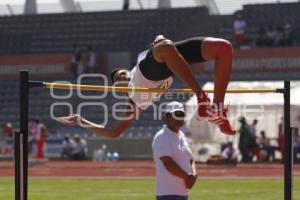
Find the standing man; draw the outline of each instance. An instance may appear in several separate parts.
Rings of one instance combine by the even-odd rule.
[[[156,167],[156,200],[187,200],[189,189],[191,189],[196,181],[197,177],[195,163],[192,157],[192,153],[186,138],[184,134],[179,130],[184,124],[184,119],[185,115],[184,106],[178,102],[172,102],[167,105],[165,111],[164,118],[166,125],[161,130],[157,132],[152,143],[153,155]]]
[[[233,23],[233,29],[235,37],[235,43],[237,48],[239,48],[243,45],[244,45],[246,40],[245,33],[247,25],[245,20],[243,18],[241,14],[237,14],[236,18]]]
[[[80,70],[80,65],[82,57],[80,48],[78,47],[77,43],[74,43],[73,46],[71,61],[71,67],[72,77],[73,79],[77,79],[77,77],[80,73],[81,69]]]
[[[35,143],[36,147],[36,158],[39,159],[43,159],[45,158],[45,154],[46,140],[49,134],[46,125],[43,123],[38,119],[31,119],[29,122],[28,126],[29,128],[29,149],[30,155],[32,152],[33,146]]]
[[[239,118],[239,121],[241,125],[239,131],[240,135],[239,140],[239,145],[238,145],[240,152],[242,155],[242,162],[247,163],[252,162],[253,156],[254,155],[256,154],[257,156],[258,158],[259,156],[257,152],[257,155],[256,152],[257,146],[256,142],[256,138],[253,137],[252,134],[250,125],[247,122],[246,118],[242,116],[242,117]]]
[[[88,45],[88,53],[86,63],[86,72],[89,73],[96,73],[96,54],[92,45]]]
[[[281,154],[281,162],[284,162],[284,157],[285,141],[284,126],[284,118],[282,117],[281,116],[280,121],[278,125],[278,139],[277,137],[278,147]]]
[[[256,128],[258,121],[257,119],[254,119],[252,124],[250,128],[251,130],[251,132],[254,138],[255,137],[256,139],[256,130],[257,132]]]
[[[11,123],[10,122],[6,122],[1,126],[2,128],[2,135],[0,135],[0,154],[9,155],[13,152],[13,145],[9,144],[9,140],[14,137],[15,132]]]

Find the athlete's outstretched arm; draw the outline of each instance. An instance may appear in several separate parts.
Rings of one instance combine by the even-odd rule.
[[[202,92],[202,90],[193,74],[193,73],[190,66],[178,51],[175,46],[173,42],[169,40],[165,40],[156,46],[154,46],[153,51],[154,56],[157,61],[166,63],[170,70],[180,79],[199,96]]]
[[[57,118],[58,121],[66,125],[72,126],[77,125],[78,125],[100,136],[108,137],[111,138],[115,138],[120,136],[124,131],[130,127],[136,118],[137,116],[141,111],[135,106],[134,109],[138,109],[134,111],[130,110],[128,110],[128,112],[123,113],[119,120],[115,121],[115,122],[111,128],[107,127],[103,125],[96,124],[92,122],[85,119],[78,114],[73,114],[69,116],[65,117],[61,117]]]

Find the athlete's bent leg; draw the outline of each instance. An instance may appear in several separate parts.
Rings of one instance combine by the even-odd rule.
[[[215,69],[214,92],[214,96],[213,103],[218,107],[223,107],[223,104],[225,95],[229,80],[230,80],[232,68],[232,62],[233,52],[232,45],[228,41],[223,39],[213,38],[207,37],[209,38],[205,38],[202,44],[202,56],[207,60],[215,60]]]
[[[202,44],[201,51],[202,49],[202,56],[207,60],[215,60],[215,74],[214,95],[213,104],[209,110],[205,113],[199,112],[199,117],[206,119],[211,122],[218,126],[222,133],[229,135],[233,135],[237,132],[231,127],[227,116],[228,110],[224,108],[224,99],[229,80],[231,75],[233,51],[232,46],[227,40],[215,38],[205,38]]]

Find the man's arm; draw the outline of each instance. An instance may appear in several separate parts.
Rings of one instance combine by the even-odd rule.
[[[127,108],[119,120],[116,121],[111,128],[106,127],[103,125],[96,124],[82,117],[78,114],[72,114],[71,116],[58,118],[57,120],[63,124],[71,126],[78,125],[100,136],[108,137],[113,138],[118,137],[127,129],[131,126],[133,122],[136,118],[142,111],[135,105],[130,101],[128,101],[129,105],[128,107],[131,106],[131,109]]]
[[[197,174],[196,164],[194,160],[190,160],[192,170],[192,174],[194,175],[198,175]]]
[[[202,90],[194,76],[190,66],[187,62],[178,51],[175,46],[173,42],[169,40],[164,40],[164,41],[158,44],[153,47],[153,55],[155,59],[159,62],[166,63],[166,64],[171,71],[182,81],[190,88],[195,92],[198,97],[202,94]]]
[[[188,175],[188,177],[186,181],[185,182],[186,188],[191,189],[194,185],[198,177],[197,174],[195,162],[192,160],[190,160],[191,167],[192,173]]]
[[[169,172],[173,175],[183,179],[186,180],[188,179],[188,173],[187,173],[182,169],[180,167],[170,156],[163,156],[159,158],[161,159],[159,160],[161,160],[163,164]]]
[[[185,183],[185,185],[187,189],[191,189],[195,183],[197,179],[197,174],[195,164],[191,159],[192,174],[189,174],[187,173],[182,169],[178,165],[171,157],[167,156],[163,156],[159,158],[168,171],[175,176],[176,176],[183,179]]]

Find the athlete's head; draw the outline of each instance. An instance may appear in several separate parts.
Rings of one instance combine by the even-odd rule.
[[[110,75],[112,83],[113,84],[120,86],[122,85],[127,86],[129,81],[130,81],[130,71],[124,68],[117,68],[113,70]]]

